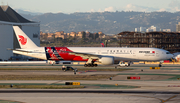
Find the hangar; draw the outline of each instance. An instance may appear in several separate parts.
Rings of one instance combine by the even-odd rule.
[[[15,49],[16,48],[20,48],[19,44],[16,37],[14,33],[13,27],[11,26],[19,26],[30,38],[36,45],[40,46],[40,38],[39,40],[40,34],[40,23],[38,22],[31,21],[26,19],[19,14],[10,7],[11,6],[6,5],[2,5],[1,7],[0,5],[0,59],[4,60],[8,60],[13,55],[12,51],[7,50],[7,48]]]

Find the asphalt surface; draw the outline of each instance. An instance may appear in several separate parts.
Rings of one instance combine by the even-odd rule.
[[[39,83],[54,84],[52,83],[59,84],[63,84],[66,82],[79,82],[83,85],[87,85],[87,88],[81,89],[17,89],[13,88],[5,89],[0,89],[0,103],[2,99],[3,100],[24,103],[47,103],[51,102],[56,103],[62,102],[71,103],[85,103],[83,102],[92,103],[101,103],[99,102],[108,103],[119,103],[120,101],[123,103],[180,103],[180,80],[178,80],[180,72],[180,65],[163,65],[160,70],[150,70],[149,67],[157,66],[159,64],[146,64],[148,65],[140,64],[135,64],[128,67],[118,67],[118,69],[126,68],[127,69],[134,69],[132,70],[114,72],[98,71],[90,72],[78,71],[76,75],[86,75],[109,74],[116,74],[117,76],[112,78],[112,81],[107,78],[99,80],[90,80],[92,81],[78,80],[47,80],[1,80],[0,82],[1,84],[6,83],[12,84],[15,83],[30,83]],[[64,72],[60,70],[39,70],[41,71],[35,70],[0,70],[0,75],[74,75],[73,71]],[[45,67],[48,68],[58,68],[62,66],[61,64],[55,65],[53,66],[45,64],[38,64],[34,65],[26,64],[16,64],[10,65],[4,64],[0,64],[0,68],[34,68],[32,67],[39,68]],[[96,88],[97,86],[112,85],[114,86],[116,84],[121,85],[132,86],[136,86],[139,88],[114,88],[106,86],[102,88]],[[126,76],[138,76],[142,78],[139,80],[128,80]],[[112,66],[99,66],[98,68],[102,69],[105,68],[109,68],[114,69],[115,66],[111,67]],[[78,68],[84,68],[81,66],[72,66]],[[87,67],[90,68],[92,67]]]
[[[135,93],[95,93],[0,93],[0,98],[4,100],[7,100],[16,101],[16,103],[56,103],[179,103],[180,99],[180,95],[176,94],[172,94],[146,93],[139,94]],[[7,103],[6,101],[5,103]]]
[[[80,89],[71,89],[73,90],[67,89],[54,89],[56,90],[50,89],[44,89],[46,90],[38,89],[34,90],[30,89],[2,89],[1,88],[0,93],[114,93],[125,94],[129,94],[134,93],[141,94],[145,93],[143,94],[149,93],[164,94],[178,94],[179,96],[180,92],[180,91],[148,91],[144,90],[146,91],[138,90],[134,91],[128,90],[117,90],[119,89],[111,90],[113,89],[109,90],[105,90],[101,89],[100,90],[94,89],[87,89],[89,90],[85,89],[84,90]]]

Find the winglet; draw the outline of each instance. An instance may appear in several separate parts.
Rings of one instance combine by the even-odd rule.
[[[36,48],[37,46],[24,32],[17,26],[13,26],[13,28],[15,32],[15,34],[19,43],[19,44],[22,49],[29,48]]]

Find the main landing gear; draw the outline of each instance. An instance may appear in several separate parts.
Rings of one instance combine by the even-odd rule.
[[[160,63],[159,66],[160,67],[163,65]]]
[[[88,63],[90,64],[86,64],[83,66],[88,67],[97,67],[99,65],[95,64],[92,64]]]
[[[85,67],[97,67],[98,65],[93,63],[96,62],[91,58],[90,57],[84,66]]]

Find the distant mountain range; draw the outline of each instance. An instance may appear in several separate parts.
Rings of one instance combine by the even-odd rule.
[[[20,9],[13,9],[20,14],[25,15],[33,15],[34,16],[43,14],[44,13],[37,12],[33,12],[27,11]]]
[[[176,31],[176,23],[177,25],[179,21],[180,23],[180,12],[170,13],[172,12],[152,12],[148,13],[144,12],[126,12],[122,11],[120,12],[116,11],[118,12],[102,12],[82,13],[74,13],[70,14],[58,13],[48,13],[35,15],[31,15],[23,13],[20,13],[21,15],[30,20],[35,21],[40,21],[41,23],[41,31],[46,32],[53,32],[60,31],[69,32],[73,31],[75,32],[84,31],[88,31],[93,33],[96,32],[101,31],[106,34],[117,34],[123,31],[134,31],[134,28],[142,27],[146,27],[147,28],[153,25],[162,29],[171,29],[172,31]]]

